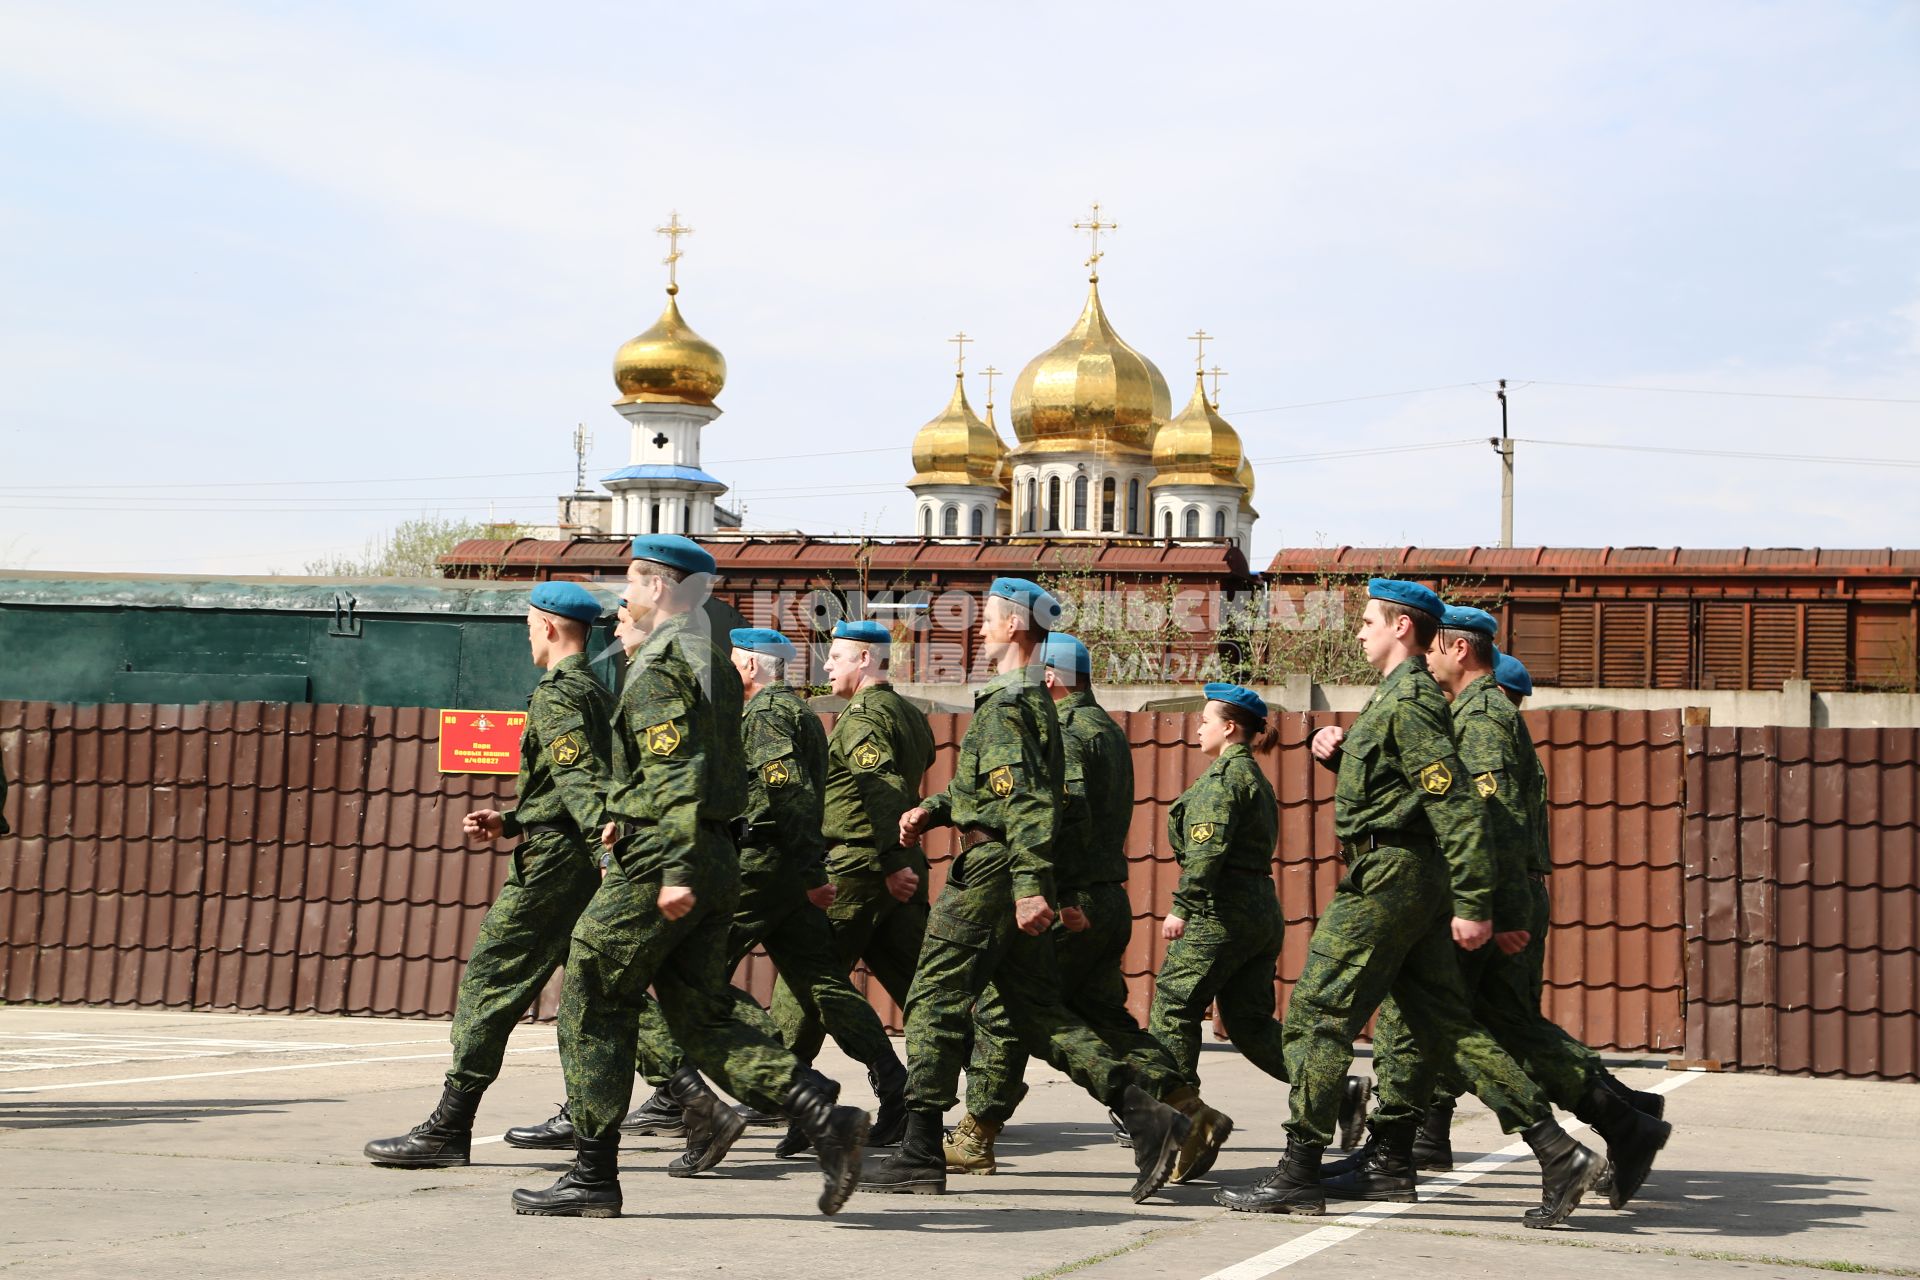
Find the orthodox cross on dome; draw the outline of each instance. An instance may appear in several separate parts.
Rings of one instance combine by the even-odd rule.
[[[1189,339],[1196,342],[1196,373],[1204,373],[1204,348],[1206,343],[1214,337],[1201,328],[1195,334],[1189,335]]]
[[[1220,404],[1219,387],[1219,378],[1228,375],[1226,371],[1216,364],[1213,368],[1207,371],[1213,380],[1212,401],[1213,407],[1217,413]]]
[[[986,404],[990,409],[993,403],[994,387],[994,379],[1003,372],[990,365],[980,371],[987,383]]]
[[[947,340],[956,345],[956,375],[964,374],[964,346],[974,341],[962,331]]]
[[[669,267],[669,280],[668,293],[673,294],[677,293],[677,263],[683,255],[678,246],[678,239],[682,236],[693,234],[694,228],[679,224],[677,210],[671,213],[669,224],[656,228],[656,233],[666,236],[669,240],[669,254],[662,262]]]
[[[1098,282],[1098,261],[1104,256],[1098,248],[1099,234],[1104,230],[1118,230],[1118,223],[1103,222],[1100,217],[1100,203],[1094,202],[1091,207],[1091,215],[1088,221],[1074,223],[1074,229],[1090,232],[1090,255],[1085,264],[1090,270],[1090,281]]]

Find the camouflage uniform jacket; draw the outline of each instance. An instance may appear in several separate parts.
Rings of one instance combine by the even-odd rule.
[[[1491,918],[1494,875],[1487,843],[1485,813],[1460,762],[1447,702],[1421,656],[1412,656],[1389,673],[1345,735],[1337,760],[1335,831],[1342,841],[1351,844],[1373,834],[1389,847],[1406,847],[1406,842],[1435,841],[1449,864],[1454,914],[1466,920],[1483,921]]]
[[[786,684],[774,684],[761,689],[744,707],[742,727],[748,776],[746,808],[747,848],[771,852],[780,866],[798,874],[809,889],[826,883],[821,835],[823,790],[829,742],[816,712]]]
[[[527,720],[521,743],[521,763],[516,784],[516,806],[501,815],[504,834],[518,837],[529,824],[553,824],[572,828],[585,843],[597,850],[610,774],[612,696],[593,673],[584,653],[565,656],[545,672],[529,698]]]
[[[960,746],[953,779],[946,792],[922,800],[934,824],[978,829],[1006,847],[1014,899],[1038,896],[1054,900],[1054,849],[1061,813],[1064,755],[1057,711],[1035,668],[1023,668],[996,676],[976,697],[974,713]]]
[[[1056,882],[1064,904],[1074,899],[1080,891],[1093,885],[1124,882],[1128,875],[1125,844],[1132,817],[1134,790],[1131,751],[1124,732],[1088,690],[1077,690],[1056,703],[1063,743],[1065,804],[1055,853]]]
[[[1273,787],[1244,743],[1226,745],[1216,760],[1175,802],[1168,814],[1168,838],[1183,871],[1173,896],[1172,913],[1186,920],[1205,909],[1214,896],[1229,889],[1225,876],[1259,877],[1264,883],[1260,892],[1272,896],[1272,865],[1278,838],[1278,809]]]
[[[1526,881],[1534,851],[1530,802],[1534,774],[1540,767],[1532,750],[1523,749],[1518,711],[1488,673],[1472,681],[1451,703],[1459,757],[1474,791],[1485,805],[1487,841],[1496,876],[1493,904],[1497,929],[1527,929],[1533,913],[1532,896]]]
[[[746,765],[741,736],[742,689],[737,672],[706,632],[704,617],[696,625],[683,613],[663,621],[635,653],[613,719],[614,783],[606,804],[607,818],[640,828],[639,839],[619,854],[625,874],[638,880],[658,874],[668,886],[690,885],[700,823],[728,824],[743,812],[746,800]]]
[[[936,750],[926,714],[900,696],[889,683],[881,682],[858,689],[837,718],[829,740],[822,829],[838,870],[855,869],[846,862],[852,849],[870,851],[867,867],[889,874],[904,867],[914,867],[926,882],[925,856],[920,850],[902,848],[898,842],[899,817],[919,804],[920,784]]]
[[[1515,721],[1523,770],[1532,778],[1525,785],[1532,846],[1530,852],[1530,870],[1539,875],[1551,874],[1553,867],[1551,852],[1550,812],[1548,800],[1548,780],[1524,716],[1515,708]]]

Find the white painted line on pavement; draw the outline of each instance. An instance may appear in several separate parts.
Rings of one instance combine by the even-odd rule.
[[[23,1086],[0,1089],[0,1095],[24,1094],[73,1089],[98,1088],[267,1073],[319,1069],[331,1067],[349,1067],[369,1064],[451,1057],[451,1049],[435,1053],[381,1056],[324,1062],[284,1064],[271,1066],[135,1078]],[[524,1048],[508,1049],[507,1053],[557,1053],[557,1046],[537,1046]]]
[[[1368,1227],[1429,1202],[1433,1196],[1443,1194],[1531,1154],[1526,1142],[1517,1142],[1451,1172],[1420,1179],[1421,1202],[1410,1203],[1386,1203],[1371,1205],[1245,1260],[1208,1274],[1201,1280],[1260,1280],[1354,1237]],[[1696,1078],[1699,1072],[1686,1072],[1651,1087],[1643,1092],[1667,1094]],[[1577,1121],[1565,1125],[1567,1133],[1577,1133],[1588,1127]]]

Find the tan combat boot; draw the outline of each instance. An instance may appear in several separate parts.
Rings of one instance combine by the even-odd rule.
[[[1173,1183],[1183,1183],[1202,1176],[1210,1170],[1234,1126],[1233,1120],[1225,1114],[1206,1105],[1192,1086],[1183,1086],[1168,1095],[1163,1101],[1189,1118],[1191,1125],[1174,1164],[1170,1179]]]
[[[947,1171],[990,1176],[997,1171],[993,1145],[1001,1128],[1001,1124],[979,1120],[970,1113],[945,1137],[943,1145]]]

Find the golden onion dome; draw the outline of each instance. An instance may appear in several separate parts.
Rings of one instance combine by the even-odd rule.
[[[675,402],[709,406],[725,386],[726,362],[720,351],[688,326],[677,307],[677,288],[669,287],[666,306],[653,326],[620,346],[614,361],[614,378],[623,398],[619,403],[646,402]]]
[[[1165,379],[1155,365],[1116,335],[1103,309],[1095,279],[1079,319],[1063,339],[1028,363],[1017,378],[1010,410],[1020,453],[1080,451],[1133,450],[1144,454],[1152,448],[1155,430],[1170,414],[1170,395]]]
[[[908,487],[939,484],[984,486],[1007,489],[1006,450],[996,431],[973,412],[965,396],[963,375],[957,374],[953,394],[945,410],[921,428],[914,438],[911,454],[915,473]]]
[[[1194,394],[1183,412],[1158,430],[1151,457],[1157,474],[1149,487],[1175,484],[1244,485],[1241,474],[1245,460],[1236,430],[1212,408],[1201,379],[1197,374]]]
[[[1252,502],[1255,491],[1255,476],[1251,461],[1243,456],[1240,467],[1235,478],[1243,487],[1244,491],[1241,498],[1240,505],[1243,512],[1252,511]]]

